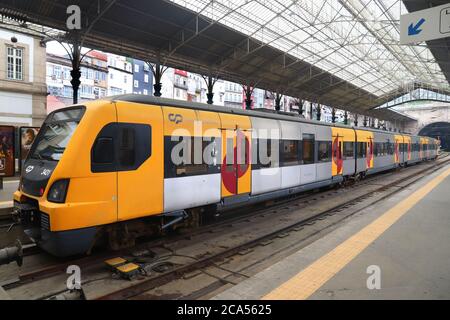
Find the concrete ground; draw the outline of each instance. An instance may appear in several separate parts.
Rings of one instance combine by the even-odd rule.
[[[214,297],[214,299],[386,299],[450,299],[450,166],[446,166],[433,174],[386,199],[383,203],[366,208],[323,237],[263,271]]]
[[[3,184],[3,188],[0,192],[0,206],[3,202],[8,201],[12,201],[12,194],[17,190],[19,182],[18,178],[14,178],[16,179],[4,179]]]
[[[3,189],[0,190],[0,220],[1,220],[6,217],[10,217],[11,212],[10,208],[12,208],[13,204],[13,193],[17,190],[19,182],[20,181],[16,178],[5,178],[3,182]]]

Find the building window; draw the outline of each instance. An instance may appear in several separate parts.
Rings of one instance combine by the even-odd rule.
[[[127,77],[128,76],[124,75],[124,83],[127,83]]]
[[[13,80],[23,80],[23,49],[10,47],[7,47],[7,78]]]
[[[63,96],[68,98],[72,97],[73,93],[72,87],[66,86],[64,86],[63,91]]]
[[[146,89],[143,90],[144,95],[148,95],[148,90]]]
[[[139,81],[138,80],[134,80],[134,87],[137,88],[139,87]]]
[[[135,64],[134,66],[134,70],[137,74],[139,71],[139,65]]]
[[[113,79],[113,73],[110,73],[110,79]]]
[[[145,74],[144,77],[144,82],[147,83],[148,83],[149,79],[148,74]]]
[[[61,79],[61,66],[55,66],[53,72],[53,74],[54,78],[58,80]]]
[[[81,89],[80,94],[82,96],[86,96],[91,97],[93,94],[93,87],[91,86],[85,85],[81,85]]]
[[[87,79],[93,80],[94,78],[94,71],[91,69],[87,69]]]
[[[71,79],[70,73],[70,69],[68,68],[63,68],[63,76],[65,80],[67,80]]]

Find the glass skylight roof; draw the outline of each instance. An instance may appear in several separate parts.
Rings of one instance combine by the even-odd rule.
[[[243,33],[268,45],[281,50],[297,58],[312,64],[379,97],[387,95],[395,90],[406,87],[412,83],[418,83],[438,89],[450,90],[450,86],[436,61],[425,43],[413,46],[399,45],[399,24],[400,14],[408,13],[401,0],[167,0],[189,9],[217,22]]]

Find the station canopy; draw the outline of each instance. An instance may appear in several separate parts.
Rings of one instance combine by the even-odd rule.
[[[407,45],[399,45],[399,15],[408,13],[407,0],[210,0],[96,0],[79,0],[78,4],[82,10],[83,20],[82,36],[85,45],[92,48],[130,56],[152,62],[158,61],[169,66],[203,74],[210,74],[221,78],[341,109],[382,119],[408,121],[406,117],[391,110],[378,107],[417,88],[422,88],[444,94],[450,94],[450,72],[448,68],[448,55],[437,59],[435,54],[426,43]],[[73,1],[0,0],[0,13],[8,17],[20,18],[27,23],[41,25],[59,30],[65,30],[66,9]],[[431,6],[428,0],[413,0],[425,8]],[[432,1],[434,5],[448,1]]]

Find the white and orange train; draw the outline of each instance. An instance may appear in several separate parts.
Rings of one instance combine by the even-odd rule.
[[[43,249],[57,256],[65,256],[88,252],[99,239],[107,239],[113,248],[132,244],[135,238],[145,233],[156,221],[164,228],[189,217],[194,212],[209,212],[271,199],[342,182],[345,178],[358,177],[437,157],[438,141],[434,139],[367,128],[334,125],[285,114],[236,109],[136,95],[121,95],[61,109],[49,114],[41,128],[24,165],[19,189],[14,195],[15,213],[21,220],[27,233]],[[186,161],[195,157],[189,148],[182,151],[182,162],[172,160],[174,151],[184,138],[210,157]],[[264,149],[270,161],[259,151]]]

